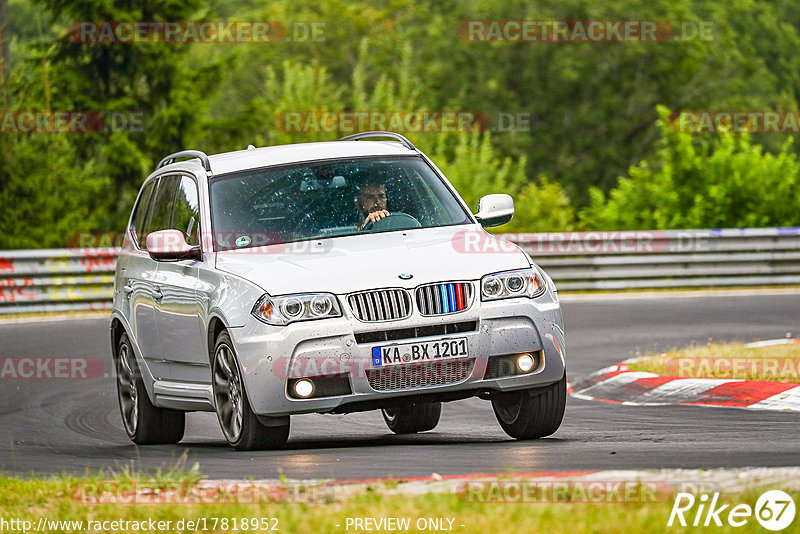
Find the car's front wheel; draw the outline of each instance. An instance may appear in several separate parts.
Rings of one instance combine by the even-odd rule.
[[[218,336],[215,346],[212,372],[215,407],[221,429],[227,441],[237,450],[252,450],[279,449],[285,445],[289,435],[289,424],[268,427],[261,424],[249,404],[237,359],[230,336],[224,331]]]
[[[437,426],[440,418],[442,406],[442,402],[436,402],[382,410],[383,417],[389,429],[396,434],[405,434],[421,432],[431,430]]]
[[[521,440],[535,439],[553,434],[559,427],[563,418],[566,402],[566,373],[561,380],[547,387],[521,390],[497,394],[492,398],[492,405],[497,419],[503,429],[510,437]]]
[[[117,345],[116,360],[118,398],[124,427],[129,437],[134,443],[142,445],[151,444],[171,444],[179,442],[183,437],[185,429],[185,413],[180,411],[155,407],[149,400],[141,374],[127,334],[123,333]]]

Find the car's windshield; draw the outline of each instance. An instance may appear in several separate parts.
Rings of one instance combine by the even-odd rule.
[[[218,177],[212,180],[210,187],[212,226],[217,251],[320,238],[389,231],[466,224],[471,222],[467,213],[428,164],[418,157],[371,157],[324,161],[252,170]]]

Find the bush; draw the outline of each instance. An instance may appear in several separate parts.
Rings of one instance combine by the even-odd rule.
[[[559,184],[543,176],[533,183],[526,175],[526,159],[499,158],[488,134],[463,133],[458,135],[454,147],[447,148],[448,136],[439,136],[437,143],[429,154],[456,188],[473,212],[477,212],[479,199],[486,194],[505,193],[512,195],[515,201],[515,215],[510,223],[492,230],[498,232],[566,231],[574,229],[576,222],[576,215],[568,197]]]
[[[619,178],[618,185],[607,196],[598,189],[592,187],[590,205],[580,213],[586,228],[599,230],[795,226],[800,220],[800,165],[792,149],[793,138],[789,138],[777,155],[766,153],[760,145],[753,143],[750,135],[728,133],[710,134],[696,140],[689,133],[681,133],[671,126],[669,108],[658,107],[659,120],[662,136],[656,151],[629,170],[628,176]]]

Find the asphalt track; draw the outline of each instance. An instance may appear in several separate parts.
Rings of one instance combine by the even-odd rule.
[[[308,415],[294,417],[287,450],[239,453],[227,447],[213,413],[189,414],[186,435],[180,445],[137,447],[129,442],[121,425],[113,377],[88,380],[0,379],[0,471],[19,474],[81,473],[130,468],[140,472],[197,464],[208,478],[276,478],[281,475],[296,479],[400,477],[477,473],[542,472],[634,468],[698,468],[800,465],[800,414],[699,407],[638,407],[569,399],[563,427],[551,437],[534,442],[517,442],[506,437],[497,423],[488,402],[474,399],[445,404],[440,424],[434,431],[409,437],[391,435],[378,412],[343,415]],[[709,340],[742,341],[800,335],[800,294],[761,294],[742,296],[677,296],[564,302],[568,348],[568,373],[573,380],[641,351],[670,349]],[[106,318],[0,324],[0,357],[83,356],[102,358],[107,374],[112,370]]]

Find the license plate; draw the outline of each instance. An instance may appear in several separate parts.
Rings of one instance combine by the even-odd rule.
[[[455,338],[443,340],[397,344],[372,347],[372,366],[377,367],[437,361],[445,359],[459,358],[468,356],[467,338]]]

